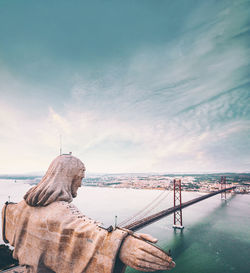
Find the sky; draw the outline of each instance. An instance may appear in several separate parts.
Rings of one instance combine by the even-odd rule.
[[[88,173],[158,172],[169,173],[250,172],[250,80],[249,69],[250,51],[249,18],[250,6],[249,1],[239,0],[221,1],[185,0],[88,0],[84,1],[50,0],[0,0],[0,174],[28,173],[45,172],[50,162],[60,153],[60,135],[63,153],[70,152],[84,162]]]

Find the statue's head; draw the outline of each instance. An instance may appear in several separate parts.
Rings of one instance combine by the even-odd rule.
[[[60,155],[52,161],[46,173],[42,179],[37,185],[33,187],[25,194],[24,198],[27,204],[31,206],[46,206],[53,202],[58,201],[64,201],[71,202],[74,197],[76,197],[78,188],[81,186],[82,179],[85,175],[85,167],[83,163],[77,158],[71,155]]]

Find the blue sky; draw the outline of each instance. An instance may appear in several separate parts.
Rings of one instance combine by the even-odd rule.
[[[62,0],[14,1],[0,0],[0,173],[20,173],[45,171],[51,160],[59,153],[59,139],[62,134],[63,152],[71,151],[85,163],[88,172],[116,173],[121,172],[219,172],[228,171],[239,172],[250,171],[250,154],[249,61],[250,57],[249,42],[249,2],[241,0],[234,1],[170,0],[121,1],[113,0],[70,1]]]

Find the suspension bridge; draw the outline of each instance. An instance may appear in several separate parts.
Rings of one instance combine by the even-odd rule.
[[[226,178],[221,176],[221,190],[216,191],[193,199],[189,201],[183,203],[181,193],[181,180],[174,180],[174,206],[151,215],[146,217],[143,217],[147,214],[161,202],[165,197],[163,192],[157,197],[148,205],[143,209],[136,214],[120,223],[118,226],[134,231],[138,230],[159,220],[171,214],[174,214],[174,221],[173,228],[177,228],[182,229],[184,228],[182,220],[182,209],[209,198],[221,193],[221,199],[226,199],[226,192],[234,190],[236,188],[235,186],[231,187],[226,187]]]

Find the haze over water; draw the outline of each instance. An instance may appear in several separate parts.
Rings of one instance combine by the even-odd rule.
[[[173,214],[161,220],[138,231],[148,233],[159,239],[158,245],[168,252],[169,248],[176,263],[176,268],[169,272],[178,273],[249,273],[250,265],[250,195],[236,195],[228,198],[226,202],[221,200],[219,195],[198,203],[183,210],[183,220],[185,228],[182,232],[172,230],[173,218]],[[103,223],[105,226],[114,225],[116,214],[118,217],[118,223],[138,212],[153,200],[162,191],[152,190],[144,190],[99,188],[83,187],[79,189],[78,196],[73,202],[84,214]],[[11,201],[17,202],[21,201],[24,194],[31,186],[19,181],[16,183],[8,181],[0,181],[1,185],[0,200],[1,208],[10,195]],[[166,193],[166,198],[159,207],[155,208],[151,213],[165,209],[173,205],[173,192]],[[183,201],[187,201],[201,195],[201,193],[195,192],[183,192]],[[126,273],[139,272],[128,267]]]

